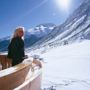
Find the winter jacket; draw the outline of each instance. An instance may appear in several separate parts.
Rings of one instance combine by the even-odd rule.
[[[7,57],[11,59],[12,59],[12,66],[13,66],[22,62],[23,60],[24,55],[25,57],[24,50],[24,42],[20,37],[16,37],[12,39],[8,47],[8,53]]]

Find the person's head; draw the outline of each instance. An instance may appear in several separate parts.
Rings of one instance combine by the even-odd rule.
[[[13,38],[17,37],[21,37],[21,39],[24,35],[24,27],[23,27],[19,26],[21,27],[17,27],[14,33]]]

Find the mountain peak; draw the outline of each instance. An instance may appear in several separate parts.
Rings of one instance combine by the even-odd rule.
[[[42,23],[44,24],[40,24],[35,27],[39,27],[42,26],[46,27],[50,27],[53,26],[51,27],[57,26],[55,24],[51,23]]]

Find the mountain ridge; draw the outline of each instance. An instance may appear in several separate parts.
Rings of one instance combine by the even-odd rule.
[[[51,46],[56,46],[56,44],[61,45],[72,43],[77,41],[81,41],[87,39],[89,39],[90,41],[90,0],[87,0],[85,1],[72,13],[62,25],[56,26],[52,32],[47,36],[45,38],[38,42],[34,45],[36,49],[38,47]]]
[[[25,31],[25,37],[24,36],[25,48],[32,46],[35,42],[39,41],[42,38],[51,32],[55,26],[55,24],[52,23],[48,23],[48,24],[41,24],[36,26],[36,27],[32,28],[33,29],[33,31],[29,31],[29,30],[27,30]],[[7,50],[9,44],[11,36],[7,36],[0,39],[0,52],[5,51]],[[36,28],[38,29],[36,30]],[[51,27],[53,27],[51,28]],[[37,27],[38,27],[38,28]],[[41,28],[42,27],[42,28]],[[34,33],[33,32],[34,32]]]

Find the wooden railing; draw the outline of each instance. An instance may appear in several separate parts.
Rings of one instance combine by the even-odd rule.
[[[41,85],[42,71],[42,66],[41,62],[37,60],[32,60],[34,61],[27,63],[29,62],[25,63],[22,63],[15,66],[11,67],[11,63],[10,65],[11,61],[10,60],[5,57],[7,56],[1,55],[0,56],[1,61],[0,59],[1,62],[2,60],[1,64],[5,66],[4,67],[3,69],[5,70],[1,70],[0,73],[0,90],[40,90]],[[5,64],[2,63],[6,62],[5,63]],[[4,57],[4,62],[3,60]],[[10,61],[7,61],[8,60]],[[8,69],[5,69],[6,68]]]
[[[12,60],[8,58],[7,59],[7,55],[0,55],[0,63],[2,66],[2,70],[8,68],[12,66],[12,63],[11,65],[12,61]]]

